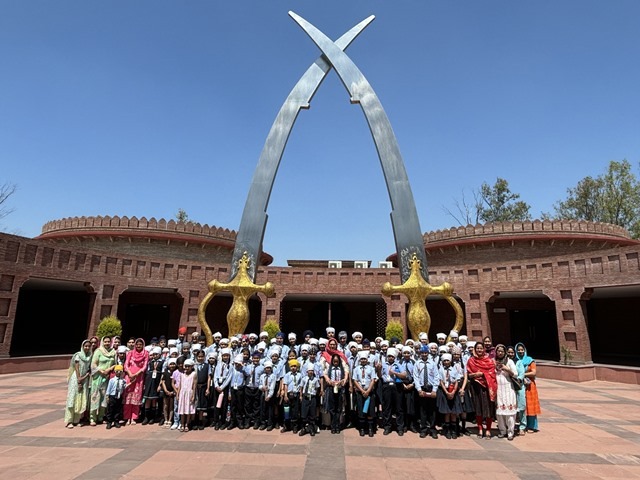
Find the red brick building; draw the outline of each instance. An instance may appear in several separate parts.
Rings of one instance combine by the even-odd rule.
[[[94,332],[102,317],[113,313],[122,319],[125,336],[175,335],[179,325],[198,330],[197,310],[211,280],[228,281],[236,232],[227,229],[136,217],[81,217],[48,222],[39,237],[33,239],[0,233],[0,357],[76,352],[82,340]],[[640,243],[619,227],[600,223],[538,221],[471,226],[424,234],[431,284],[450,282],[465,313],[465,333],[476,338],[491,334],[495,343],[525,342],[535,357],[556,360],[569,351],[574,362],[596,362],[639,365],[640,359],[633,348],[623,348],[612,339],[635,338],[640,334]],[[329,323],[337,329],[359,330],[370,338],[382,333],[391,318],[405,324],[406,302],[404,296],[383,297],[380,292],[383,283],[400,284],[399,272],[394,268],[375,268],[343,260],[340,268],[329,268],[328,261],[289,261],[288,267],[271,267],[272,257],[263,253],[256,283],[273,282],[277,294],[273,298],[258,296],[250,301],[251,318],[248,330],[257,332],[269,316],[279,320],[282,330],[300,332],[309,328],[320,334]],[[426,301],[432,317],[431,333],[450,330],[455,317],[448,303],[436,297]],[[226,314],[232,298],[217,295],[206,310],[210,328],[226,333]]]

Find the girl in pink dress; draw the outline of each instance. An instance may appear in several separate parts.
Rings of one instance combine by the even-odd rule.
[[[196,373],[194,369],[194,361],[188,358],[184,363],[184,367],[185,371],[182,373],[177,395],[178,401],[178,413],[180,416],[180,424],[179,431],[189,431],[189,425],[195,413],[196,409],[195,410]]]
[[[125,392],[123,418],[129,425],[135,424],[138,417],[144,389],[144,379],[149,359],[149,355],[145,348],[145,343],[143,339],[139,338],[135,340],[134,349],[127,353],[127,357],[124,366],[124,370],[128,378],[128,383]]]

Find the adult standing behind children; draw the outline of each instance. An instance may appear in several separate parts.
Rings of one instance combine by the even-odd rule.
[[[125,362],[124,369],[128,379],[128,384],[125,391],[124,406],[124,418],[129,425],[137,423],[140,407],[142,401],[144,390],[144,379],[149,359],[149,354],[145,349],[145,342],[141,337],[135,340],[134,349],[127,353],[127,358]]]
[[[93,353],[91,364],[91,372],[92,378],[91,385],[90,426],[96,426],[97,422],[102,422],[106,408],[106,389],[108,380],[115,364],[116,351],[111,348],[111,337],[106,336],[101,339],[100,347],[96,349]]]

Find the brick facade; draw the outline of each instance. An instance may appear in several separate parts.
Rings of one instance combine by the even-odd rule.
[[[529,305],[555,310],[558,344],[570,350],[575,362],[589,362],[592,358],[585,306],[594,290],[602,287],[640,285],[640,242],[631,240],[626,232],[618,227],[582,222],[555,224],[548,227],[545,222],[529,222],[530,230],[522,226],[490,226],[470,227],[461,231],[425,235],[429,264],[430,283],[436,285],[446,281],[452,284],[465,312],[465,331],[475,337],[492,334],[497,338],[507,335],[504,305]],[[229,262],[207,262],[185,256],[183,234],[192,235],[192,243],[202,242],[202,228],[197,234],[174,222],[171,230],[149,232],[150,221],[124,227],[124,221],[102,217],[100,221],[72,219],[47,224],[41,237],[33,239],[0,233],[0,356],[9,356],[20,289],[30,279],[73,282],[83,285],[92,297],[87,334],[93,333],[102,316],[117,313],[120,294],[132,288],[174,292],[182,301],[178,324],[197,330],[197,308],[207,291],[207,283],[212,280],[229,281]],[[270,317],[279,318],[283,300],[289,295],[330,296],[372,296],[386,303],[387,320],[398,320],[405,325],[406,299],[402,296],[384,297],[379,293],[384,282],[401,283],[397,269],[359,268],[332,269],[321,267],[274,267],[262,264],[257,271],[257,283],[272,282],[277,290],[274,298],[261,297],[261,325]],[[117,251],[121,241],[111,242],[112,248],[96,247],[89,238],[108,238],[104,231],[119,239],[161,233],[170,239],[163,248],[138,253],[134,250]],[[230,258],[236,232],[214,229],[216,238],[204,235],[206,241],[229,242],[218,246]],[[455,262],[454,251],[463,251],[465,263]],[[171,225],[161,220],[154,225]],[[483,247],[473,247],[474,241]]]

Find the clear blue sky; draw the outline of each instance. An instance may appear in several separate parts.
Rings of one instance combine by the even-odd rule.
[[[377,92],[395,130],[413,190],[423,232],[457,226],[442,206],[501,175],[531,207],[534,218],[551,209],[583,177],[602,173],[610,160],[628,159],[638,173],[640,141],[640,4],[637,0],[457,1],[395,0],[339,1],[215,1],[137,0],[133,2],[0,0],[0,180],[19,185],[9,205],[16,211],[4,219],[4,230],[30,237],[38,235],[44,222],[68,216],[121,215],[172,218],[180,207],[195,221],[237,230],[255,166],[274,117],[295,82],[320,52],[286,12],[293,9],[334,39],[372,13],[377,17],[347,51]],[[346,91],[332,71],[307,110],[302,112],[290,137],[271,198],[264,247],[281,266],[289,259],[363,259],[378,262],[394,251],[389,200],[373,142],[360,107],[350,105]]]

